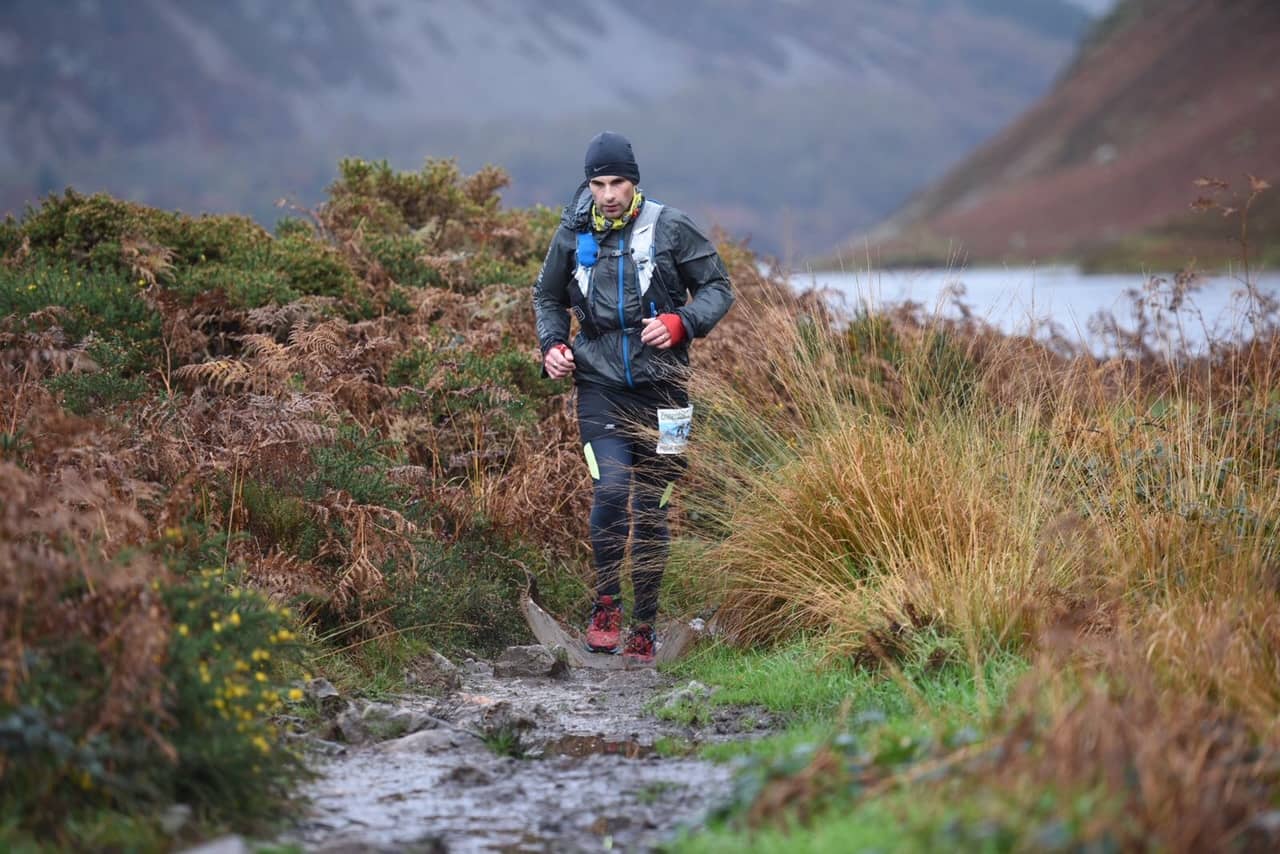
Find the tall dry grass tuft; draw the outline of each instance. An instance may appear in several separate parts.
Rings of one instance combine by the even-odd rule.
[[[770,638],[794,629],[829,629],[832,648],[851,652],[889,625],[932,624],[971,643],[1023,646],[1043,621],[1087,591],[1077,549],[1044,550],[1040,530],[1062,510],[1052,499],[1058,472],[1050,449],[1026,440],[1037,428],[1033,406],[982,414],[980,378],[970,357],[945,330],[866,315],[837,328],[779,305],[758,314],[751,334],[778,383],[772,396],[710,376],[694,390],[703,410],[694,468],[699,490],[694,511],[724,536],[701,553],[699,571],[724,576],[729,592],[721,618],[743,639]],[[988,430],[972,429],[989,417]]]
[[[690,550],[693,572],[717,580],[724,596],[721,620],[741,641],[773,640],[796,630],[823,631],[833,654],[882,654],[886,639],[926,627],[955,637],[975,652],[1000,647],[1033,651],[1044,633],[1070,626],[1077,636],[1106,635],[1122,624],[1132,627],[1168,690],[1183,690],[1245,716],[1259,732],[1274,730],[1280,638],[1274,614],[1280,611],[1280,413],[1274,368],[1260,353],[1274,335],[1193,359],[1102,359],[996,335],[969,320],[949,322],[902,313],[837,318],[799,301],[766,301],[745,316],[738,338],[770,379],[744,386],[737,372],[703,372],[693,389],[699,410],[688,513],[701,546]]]
[[[1160,674],[1146,662],[1140,636],[1127,631],[1090,646],[1091,662],[1082,665],[1078,650],[1060,649],[1045,655],[1011,702],[1001,743],[999,768],[986,770],[988,785],[1017,803],[1040,791],[1092,796],[1098,804],[1079,831],[1078,840],[1125,850],[1163,850],[1182,852],[1265,849],[1271,845],[1269,830],[1254,819],[1268,810],[1280,778],[1279,754],[1260,746],[1255,732],[1220,705],[1202,697],[1170,691]]]

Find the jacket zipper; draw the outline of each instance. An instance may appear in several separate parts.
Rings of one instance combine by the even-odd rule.
[[[629,334],[626,329],[625,318],[624,287],[625,257],[625,241],[621,233],[619,235],[618,278],[618,309],[620,326],[622,333],[623,352],[625,376],[629,388],[634,388],[634,384],[630,362]]]

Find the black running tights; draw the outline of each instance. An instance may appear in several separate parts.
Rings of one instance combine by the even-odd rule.
[[[583,451],[595,461],[593,504],[590,519],[590,532],[597,574],[597,596],[620,594],[620,573],[629,536],[631,541],[632,581],[635,596],[634,621],[651,623],[657,614],[659,591],[669,549],[667,506],[671,491],[671,467],[641,444],[644,440],[618,435],[610,435],[591,441]]]

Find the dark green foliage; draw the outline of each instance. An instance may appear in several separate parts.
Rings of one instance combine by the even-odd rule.
[[[920,329],[921,340],[907,347],[887,316],[860,311],[845,329],[842,349],[852,365],[851,375],[864,377],[879,387],[900,378],[911,403],[939,402],[946,405],[963,406],[971,402],[977,385],[978,367],[959,347],[956,337],[938,324],[928,325]],[[856,389],[850,389],[850,394],[856,401],[859,396]]]
[[[459,336],[427,347],[418,347],[395,360],[388,371],[387,385],[412,386],[419,394],[403,398],[406,406],[426,406],[440,422],[466,415],[485,416],[503,415],[509,425],[529,423],[537,416],[539,403],[561,390],[542,377],[538,363],[510,342],[504,342],[503,347],[495,353],[483,353],[469,349]]]
[[[332,446],[314,448],[311,452],[311,461],[314,467],[302,489],[302,495],[309,500],[320,500],[329,489],[344,491],[360,504],[374,504],[397,509],[402,508],[405,488],[390,481],[386,473],[387,469],[399,462],[384,453],[394,445],[354,426],[343,427],[337,442]]]
[[[22,234],[17,221],[10,214],[0,221],[0,260],[6,259],[16,253],[21,246]]]
[[[139,360],[138,348],[104,341],[95,342],[85,352],[98,366],[97,370],[68,372],[49,379],[46,384],[52,390],[59,393],[65,408],[78,415],[86,415],[96,410],[110,409],[116,405],[138,399],[147,392],[146,378],[135,374],[132,370]]]
[[[91,333],[98,338],[136,349],[138,361],[129,367],[138,368],[157,352],[161,327],[160,314],[142,298],[137,280],[131,280],[119,270],[99,270],[41,258],[21,267],[0,266],[0,317],[14,315],[21,320],[33,313],[52,306],[63,308],[56,321],[66,335],[68,344],[78,343]]]
[[[355,276],[337,251],[315,237],[311,228],[301,221],[286,221],[275,238],[245,216],[207,215],[196,218],[122,201],[102,194],[85,197],[69,189],[63,196],[51,196],[38,209],[30,209],[12,240],[29,239],[34,258],[47,259],[46,266],[87,269],[104,276],[117,275],[122,282],[136,282],[142,270],[149,271],[159,282],[190,300],[208,291],[223,291],[233,306],[249,308],[272,303],[285,303],[306,295],[348,297],[355,290]]]
[[[355,276],[336,250],[312,237],[291,229],[284,237],[227,245],[217,255],[217,261],[206,255],[206,260],[178,270],[174,277],[174,290],[189,299],[211,291],[222,291],[234,307],[250,308],[270,304],[285,304],[306,295],[345,297],[353,295],[356,285]]]
[[[322,537],[320,527],[312,518],[301,498],[275,486],[248,479],[242,486],[241,497],[247,516],[247,525],[252,534],[260,539],[264,552],[273,547],[306,559],[314,557]]]
[[[290,785],[304,774],[301,757],[280,740],[268,716],[290,702],[289,688],[283,681],[291,664],[296,668],[300,649],[294,641],[288,613],[239,588],[229,587],[216,571],[208,571],[204,577],[167,588],[164,598],[175,627],[170,646],[170,679],[173,693],[174,743],[179,760],[168,767],[165,791],[173,801],[196,804],[211,812],[246,817],[271,818],[288,795]]]
[[[456,543],[428,542],[420,547],[417,581],[400,589],[391,618],[397,626],[415,626],[415,634],[433,646],[451,654],[466,652],[494,656],[510,645],[529,642],[529,631],[518,606],[530,573],[537,578],[539,595],[543,605],[555,613],[570,613],[582,597],[582,584],[565,569],[553,564],[537,550],[479,522]]]
[[[420,287],[440,285],[443,280],[437,268],[423,262],[422,257],[427,250],[421,241],[411,235],[377,234],[366,239],[366,248],[395,282],[403,286]]]

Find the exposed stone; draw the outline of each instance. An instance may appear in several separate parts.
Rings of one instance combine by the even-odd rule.
[[[332,724],[329,734],[331,738],[353,745],[363,744],[370,739],[370,735],[358,707],[352,706],[336,716]]]
[[[457,666],[446,657],[433,650],[430,655],[417,658],[410,665],[405,674],[405,681],[407,686],[433,694],[445,694],[460,689],[462,684],[462,675]]]
[[[180,854],[249,854],[250,849],[243,838],[237,835],[231,835],[221,837],[191,848],[186,849]]]
[[[541,714],[546,715],[545,709],[538,705],[533,709],[517,708],[507,701],[501,701],[483,709],[480,716],[481,727],[487,732],[491,732],[502,729],[517,731],[533,729],[537,724],[537,717]]]
[[[176,803],[169,806],[160,816],[159,823],[165,834],[171,837],[176,836],[189,822],[193,812],[191,806],[181,803]]]
[[[311,733],[286,733],[286,737],[295,742],[299,743],[303,748],[321,755],[331,757],[345,755],[348,747],[337,742],[325,739]]]
[[[462,671],[469,676],[473,676],[490,677],[494,675],[494,670],[493,665],[486,661],[469,658],[461,666]]]
[[[543,645],[509,646],[494,663],[494,675],[501,678],[540,677],[563,676],[568,670],[567,656],[558,648],[550,649]]]
[[[453,768],[442,778],[446,782],[451,782],[461,786],[473,786],[488,785],[493,782],[492,776],[483,770],[474,766],[464,764]]]
[[[438,753],[454,749],[462,745],[467,736],[454,730],[443,729],[426,730],[410,734],[378,745],[378,750],[390,753]]]
[[[336,716],[346,708],[346,701],[342,698],[337,690],[328,680],[321,678],[315,678],[306,683],[304,689],[306,695],[320,712],[322,714],[328,717]]]

